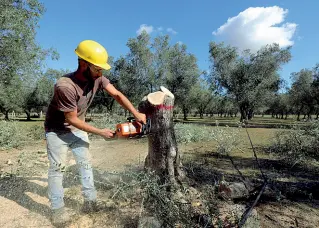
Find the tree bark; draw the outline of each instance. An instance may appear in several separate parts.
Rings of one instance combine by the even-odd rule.
[[[9,120],[9,110],[6,110],[5,113],[5,120]]]
[[[185,176],[180,159],[180,155],[177,146],[173,122],[174,95],[170,93],[167,89],[161,86],[161,90],[150,94],[142,100],[139,106],[139,112],[145,113],[151,124],[148,136],[148,154],[145,160],[145,167],[147,170],[154,171],[160,178],[162,183],[169,183],[173,186],[178,186]]]
[[[251,109],[249,109],[248,114],[248,120],[251,120],[254,116],[254,111]]]
[[[313,112],[313,108],[311,107],[307,114],[308,117],[307,120],[312,120],[312,116],[311,115]]]
[[[200,112],[200,118],[203,119],[204,117],[204,116],[203,112]]]
[[[182,110],[183,108],[183,113],[184,115],[183,120],[185,120],[186,122],[187,118],[188,110],[184,105],[183,107]]]
[[[246,120],[248,120],[247,117],[247,113],[244,107],[240,107],[241,116],[240,121],[242,122]]]
[[[25,112],[27,116],[27,121],[30,121],[31,119],[31,112],[29,110],[25,110]]]

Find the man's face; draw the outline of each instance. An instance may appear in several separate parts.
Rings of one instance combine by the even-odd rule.
[[[87,78],[95,80],[100,77],[102,76],[102,71],[103,69],[87,62],[86,61],[87,65],[87,69],[85,73],[87,77]]]

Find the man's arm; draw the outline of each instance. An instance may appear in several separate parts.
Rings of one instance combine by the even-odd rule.
[[[86,132],[87,132],[99,135],[105,138],[109,138],[113,137],[113,135],[114,131],[107,129],[100,129],[96,128],[85,122],[81,120],[77,117],[77,111],[75,110],[76,111],[66,112],[64,114],[65,118],[67,123],[68,123],[77,128]]]
[[[136,110],[132,104],[120,91],[115,88],[112,84],[108,83],[104,89],[107,92],[123,107],[129,111],[133,114],[136,120],[142,123],[146,124],[146,118],[145,114],[141,113]]]

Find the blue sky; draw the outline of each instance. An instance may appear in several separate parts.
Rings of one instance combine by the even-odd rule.
[[[181,42],[187,45],[189,52],[196,55],[200,69],[205,70],[209,69],[208,46],[210,41],[225,41],[243,48],[248,46],[254,49],[266,42],[275,40],[282,43],[282,46],[293,44],[292,51],[293,59],[285,65],[280,73],[282,77],[289,82],[290,73],[305,68],[312,68],[319,60],[319,32],[317,22],[317,18],[319,6],[319,1],[315,0],[302,1],[296,0],[226,0],[222,1],[204,0],[170,0],[152,1],[141,0],[131,1],[127,0],[117,1],[95,0],[88,1],[80,0],[41,0],[47,10],[39,22],[40,27],[37,33],[37,41],[44,48],[56,48],[60,55],[60,59],[56,61],[47,60],[47,66],[56,69],[67,69],[74,70],[77,66],[77,59],[73,51],[79,42],[86,39],[91,39],[101,43],[107,50],[110,55],[116,58],[129,52],[126,44],[128,39],[137,36],[137,31],[144,25],[153,37],[160,33],[170,34],[172,43]],[[226,25],[228,18],[233,19]],[[278,27],[273,30],[272,26]]]

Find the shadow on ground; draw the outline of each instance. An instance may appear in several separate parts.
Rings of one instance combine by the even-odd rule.
[[[13,174],[0,178],[0,196],[16,203],[22,207],[42,216],[50,220],[50,212],[48,196],[47,178],[23,176],[17,176]],[[68,168],[64,176],[64,182],[63,187],[67,190],[65,196],[65,205],[76,213],[74,218],[79,218],[83,201],[81,190],[80,177],[78,174],[78,169],[76,165],[73,165]],[[127,214],[123,213],[116,207],[107,207],[96,214],[89,214],[90,219],[94,221],[94,226],[99,227],[105,227],[105,225],[112,225],[120,224],[124,227],[137,227],[137,218],[134,214],[128,213]],[[116,185],[122,181],[128,181],[128,176],[118,173],[107,172],[95,169],[94,170],[95,186],[102,197],[104,197],[108,191],[114,189]],[[72,196],[72,192],[67,195],[67,191],[73,188],[78,190]],[[112,224],[106,224],[106,220],[113,222]]]
[[[49,214],[49,207],[43,204],[37,202],[28,195],[28,193],[32,193],[37,195],[41,197],[47,197],[47,187],[44,187],[34,182],[34,181],[47,182],[47,179],[43,178],[29,177],[19,177],[12,175],[12,176],[0,179],[0,196],[4,197],[15,202],[21,206],[31,211],[39,214],[48,218]]]
[[[303,165],[299,164],[292,167],[291,165],[279,160],[264,158],[258,158],[258,160],[262,170],[269,180],[269,187],[280,192],[283,196],[292,201],[299,201],[306,202],[312,206],[318,207],[314,204],[314,200],[319,200],[319,184],[318,180],[319,168],[311,165],[312,164]],[[201,153],[191,153],[191,159],[189,159],[183,164],[189,178],[194,181],[194,184],[198,186],[209,184],[216,184],[220,180],[222,174],[227,182],[242,182],[242,177],[236,170],[232,164],[229,157],[208,151]],[[262,185],[263,179],[256,161],[254,157],[246,158],[235,156],[231,157],[236,166],[243,174],[244,178],[248,180],[256,186]],[[271,199],[264,197],[263,200],[276,200],[276,198]]]

